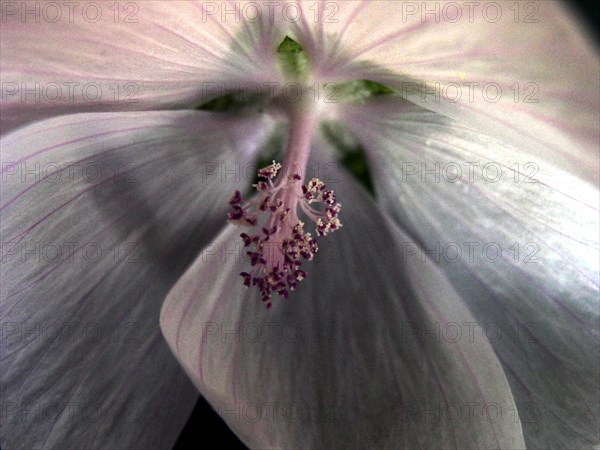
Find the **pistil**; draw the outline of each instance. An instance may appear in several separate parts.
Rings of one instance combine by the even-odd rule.
[[[290,134],[283,166],[275,162],[259,170],[259,182],[254,185],[259,194],[256,199],[245,201],[237,190],[229,203],[233,207],[227,218],[232,222],[254,228],[254,233],[241,233],[252,268],[250,272],[241,272],[245,287],[257,287],[267,308],[271,307],[272,294],[276,293],[287,299],[290,291],[295,290],[299,282],[307,277],[307,273],[301,269],[303,262],[312,260],[319,249],[316,240],[342,227],[338,215],[341,208],[334,194],[321,180],[314,178],[303,185],[310,154],[313,133],[316,125],[317,113],[312,105],[297,104],[290,107]],[[304,223],[299,217],[299,208],[302,213],[316,224],[315,236],[304,231]],[[322,209],[314,209],[312,203],[322,203]]]

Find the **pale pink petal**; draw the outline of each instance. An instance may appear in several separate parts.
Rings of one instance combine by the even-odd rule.
[[[519,417],[512,415],[513,400],[504,375],[488,343],[482,339],[451,342],[434,331],[473,319],[438,268],[432,264],[422,265],[419,260],[402,255],[402,241],[408,239],[373,203],[363,190],[322,159],[312,165],[330,174],[329,183],[342,203],[343,228],[322,241],[320,254],[305,266],[309,274],[287,300],[276,298],[270,311],[264,307],[257,292],[243,288],[239,272],[249,268],[243,252],[239,228],[228,226],[201,254],[168,295],[161,313],[161,326],[168,343],[198,388],[234,431],[251,448],[523,448]],[[490,404],[507,413],[501,419],[485,420]]]
[[[528,448],[588,448],[598,443],[599,405],[598,345],[599,329],[599,263],[598,256],[600,229],[597,193],[579,182],[580,190],[570,176],[556,171],[542,159],[533,159],[520,149],[508,147],[496,140],[442,116],[409,104],[390,101],[368,108],[348,107],[344,116],[357,140],[367,149],[380,204],[399,222],[409,229],[415,241],[423,245],[425,250],[411,249],[418,257],[441,265],[475,316],[474,333],[487,333],[508,378],[519,409]]]
[[[281,39],[270,22],[252,24],[221,20],[221,4],[206,2],[178,1],[140,1],[120,3],[3,2],[1,53],[2,98],[2,134],[21,125],[43,118],[68,113],[160,109],[193,108],[237,88],[257,89],[265,81],[278,81],[273,59],[274,50]]]
[[[165,295],[199,249],[212,239],[223,223],[232,189],[248,187],[243,166],[251,161],[269,128],[269,121],[258,116],[236,118],[191,112],[78,114],[39,122],[2,138],[2,191],[0,201],[2,220],[2,288],[0,318],[2,333],[1,359],[2,419],[0,438],[3,448],[69,449],[94,448],[171,448],[196,401],[195,390],[164,342],[159,329],[159,310]],[[221,132],[227,124],[228,134]]]
[[[320,2],[308,1],[303,5],[307,24],[298,23],[298,40],[316,48],[316,79],[327,81],[343,79],[371,79],[396,89],[401,95],[426,108],[449,116],[509,143],[525,148],[536,157],[554,163],[587,182],[598,183],[598,152],[600,129],[600,65],[597,50],[590,37],[565,6],[556,1],[534,2],[437,2],[364,1]],[[313,20],[315,11],[324,12],[318,21]]]

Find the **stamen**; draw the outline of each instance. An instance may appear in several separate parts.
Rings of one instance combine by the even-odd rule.
[[[257,175],[263,179],[254,185],[258,193],[258,199],[244,201],[239,191],[235,192],[230,202],[233,210],[227,215],[230,221],[237,224],[254,227],[260,221],[263,225],[258,231],[254,229],[254,234],[241,233],[252,268],[251,272],[240,272],[244,285],[257,287],[267,308],[271,307],[272,294],[276,293],[287,299],[290,291],[296,290],[299,282],[307,277],[307,273],[301,269],[304,260],[311,261],[319,250],[317,239],[339,229],[342,225],[338,217],[341,207],[334,194],[321,180],[314,178],[305,185],[301,184],[302,176],[295,172],[280,176],[277,183],[272,183],[282,166],[274,161],[272,164],[259,170]],[[298,206],[316,225],[316,238],[304,230],[304,223],[298,217]],[[322,212],[311,207],[311,203],[323,203],[324,208]]]

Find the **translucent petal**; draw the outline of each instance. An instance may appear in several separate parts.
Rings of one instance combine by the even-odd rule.
[[[583,29],[560,2],[433,2],[347,1],[316,4],[308,0],[304,5],[305,21],[297,21],[297,39],[307,48],[312,49],[317,81],[370,79],[396,89],[401,95],[426,108],[446,115],[519,147],[527,148],[535,156],[551,162],[589,182],[598,183],[598,137],[600,133],[600,67],[597,49]]]
[[[44,118],[67,113],[187,108],[193,108],[233,89],[255,89],[265,81],[273,82],[279,80],[271,51],[281,38],[269,21],[253,23],[237,21],[230,15],[227,21],[222,20],[221,4],[206,2],[165,2],[143,1],[124,3],[63,4],[59,3],[21,2],[4,5],[1,43],[2,81],[2,134],[21,125]]]
[[[164,342],[159,329],[159,310],[164,297],[200,247],[210,241],[222,224],[231,190],[248,184],[242,172],[269,129],[269,121],[259,116],[233,118],[198,112],[166,112],[158,113],[114,113],[74,115],[43,121],[1,139],[3,177],[1,203],[2,229],[1,365],[2,411],[1,442],[7,448],[171,448],[197,399],[196,392]]]
[[[426,250],[411,250],[425,260],[440,263],[476,318],[477,333],[486,333],[504,368],[517,402],[528,448],[566,448],[589,447],[598,443],[599,394],[598,363],[599,309],[598,250],[599,222],[597,192],[576,184],[569,175],[556,171],[543,160],[531,158],[526,151],[508,146],[444,117],[409,104],[388,102],[371,108],[346,108],[345,115],[353,133],[368,151],[377,191],[382,205],[399,222],[407,226],[415,242],[421,243]]]
[[[376,207],[364,191],[323,158],[312,166],[330,175],[328,182],[342,203],[343,228],[322,241],[320,254],[305,267],[309,275],[287,300],[277,298],[270,310],[264,308],[257,291],[243,288],[239,271],[248,270],[237,228],[229,225],[200,255],[168,295],[161,312],[161,325],[165,338],[200,391],[248,446],[258,448],[522,448],[523,444],[520,424],[506,379],[489,344],[484,339],[455,341],[442,335],[442,330],[473,319],[435,264],[422,265],[417,259],[404,257],[400,242],[407,237]],[[488,415],[490,407],[505,412],[502,418]]]

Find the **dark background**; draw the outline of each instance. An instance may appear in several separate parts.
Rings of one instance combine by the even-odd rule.
[[[247,448],[229,428],[216,412],[212,408],[201,396],[196,406],[186,425],[182,431],[176,444],[173,450],[188,450],[191,444],[200,448],[204,447],[218,449],[225,448],[229,450],[247,450]]]
[[[570,5],[573,11],[576,15],[588,28],[594,36],[597,47],[600,43],[600,2],[597,0],[573,0],[563,2]]]
[[[180,436],[175,446],[174,450],[182,450],[190,447],[185,443],[202,444],[210,445],[213,448],[226,448],[230,450],[248,450],[229,428],[220,417],[202,397],[201,397]],[[600,21],[600,2],[597,0],[573,0],[566,3],[570,4],[573,11],[578,17],[589,29],[594,36],[597,45],[600,41],[599,25]]]

